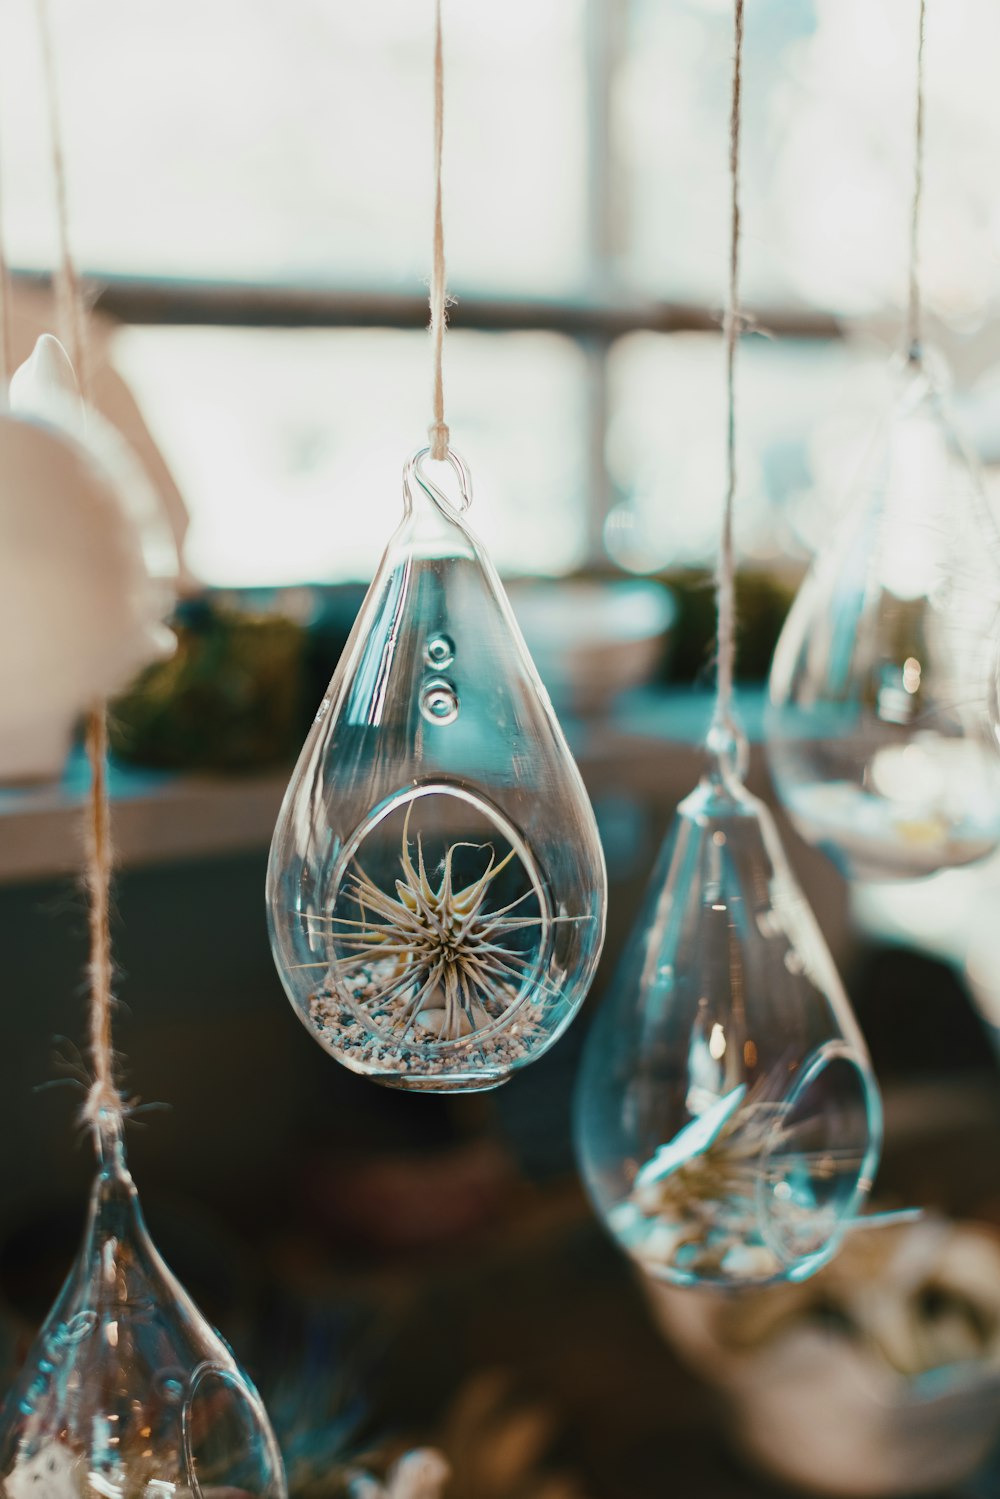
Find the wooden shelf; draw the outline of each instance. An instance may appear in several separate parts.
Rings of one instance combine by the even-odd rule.
[[[113,832],[118,866],[129,867],[222,855],[267,847],[288,778],[287,772],[242,778],[155,774],[141,770],[113,767],[109,780],[113,807]],[[82,814],[87,784],[87,769],[81,756],[72,756],[62,781],[52,785],[0,789],[0,884],[34,881],[79,871],[82,860]]]

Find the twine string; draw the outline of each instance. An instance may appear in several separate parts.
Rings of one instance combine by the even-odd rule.
[[[442,0],[435,0],[434,93],[434,173],[435,179],[432,268],[430,291],[431,331],[433,351],[433,420],[429,428],[431,458],[442,461],[447,457],[449,446],[449,431],[444,415],[443,350],[447,303],[442,201],[442,183],[444,84],[442,26]]]
[[[919,0],[914,157],[914,182],[910,221],[907,338],[907,358],[914,363],[919,363],[921,355],[922,326],[922,314],[919,278],[919,234],[923,184],[924,130],[924,61],[926,0]]]
[[[54,192],[59,246],[59,266],[56,278],[57,312],[60,334],[74,368],[84,400],[88,399],[90,373],[87,340],[87,318],[82,289],[70,248],[67,183],[51,22],[48,0],[35,0],[49,123]]]
[[[101,1157],[108,1160],[110,1149],[120,1137],[125,1107],[116,1083],[112,1027],[114,1002],[110,896],[113,861],[110,808],[107,785],[107,731],[105,703],[93,704],[86,724],[86,746],[91,772],[90,792],[86,808],[86,857],[85,882],[89,903],[89,956],[88,960],[90,1084],[82,1113],[83,1122],[91,1128]],[[89,396],[90,369],[87,334],[88,317],[70,246],[68,202],[57,81],[48,0],[35,0],[50,125],[53,176],[59,243],[59,271],[57,285],[59,327],[86,402]]]
[[[83,1111],[84,1121],[92,1128],[100,1146],[118,1134],[123,1116],[122,1098],[115,1082],[112,1028],[113,996],[113,968],[110,921],[110,894],[113,857],[109,800],[107,789],[107,730],[104,703],[93,706],[87,720],[86,744],[91,770],[91,791],[87,806],[86,841],[86,884],[89,900],[89,1043],[91,1067],[91,1081]]]
[[[14,372],[13,357],[13,298],[3,228],[4,185],[2,167],[0,167],[0,406],[6,403],[11,378]]]
[[[725,350],[727,414],[726,453],[726,487],[716,585],[717,611],[717,674],[716,721],[727,727],[732,727],[732,704],[735,657],[735,562],[733,538],[733,514],[736,485],[735,368],[740,325],[739,290],[740,208],[739,180],[744,0],[734,0],[734,53],[730,126],[730,243],[728,297],[723,326]]]

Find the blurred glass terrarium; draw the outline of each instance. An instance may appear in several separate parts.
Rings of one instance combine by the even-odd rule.
[[[112,1128],[102,1135],[102,1160],[91,1195],[89,1218],[81,1249],[60,1294],[40,1330],[0,1414],[0,1492],[8,1499],[171,1499],[174,1494],[209,1499],[286,1499],[287,1487],[280,1453],[260,1397],[222,1338],[208,1324],[159,1255],[148,1234],[118,1131]]]

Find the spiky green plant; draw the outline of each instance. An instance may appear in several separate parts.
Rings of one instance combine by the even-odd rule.
[[[634,1177],[629,1207],[646,1221],[639,1237],[656,1228],[670,1231],[660,1239],[661,1250],[673,1261],[684,1253],[688,1270],[718,1270],[729,1254],[749,1250],[761,1259],[773,1258],[770,1274],[780,1272],[777,1252],[766,1248],[760,1187],[766,1184],[784,1235],[801,1255],[816,1253],[839,1227],[836,1206],[797,1201],[787,1182],[796,1173],[818,1184],[859,1168],[863,1157],[850,1145],[812,1149],[796,1143],[788,1102],[764,1098],[762,1082],[751,1092],[741,1083],[680,1131],[671,1143],[660,1147]]]
[[[399,1001],[391,1025],[403,1037],[417,1024],[437,1040],[458,1041],[498,1019],[516,1002],[538,965],[536,956],[525,955],[508,944],[511,934],[546,923],[541,892],[534,886],[502,907],[490,908],[488,902],[495,881],[517,854],[513,848],[499,861],[492,845],[458,841],[446,849],[437,886],[429,877],[420,835],[415,836],[416,861],[411,852],[409,809],[404,822],[400,855],[401,877],[395,880],[395,896],[385,893],[359,865],[348,876],[347,895],[357,910],[357,916],[330,916],[337,952],[331,966],[335,977],[348,988],[359,975],[369,978],[365,992],[355,998],[367,1008],[381,1011]],[[488,855],[486,868],[473,882],[455,889],[455,855],[459,849],[481,850]],[[518,910],[534,896],[541,913],[532,917]],[[536,977],[538,988],[547,987]]]

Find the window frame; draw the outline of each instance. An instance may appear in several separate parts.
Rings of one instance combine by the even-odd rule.
[[[640,331],[664,334],[721,332],[722,310],[692,301],[657,300],[634,295],[621,282],[616,227],[622,220],[622,180],[614,161],[612,129],[614,79],[627,47],[628,0],[586,0],[584,45],[586,112],[588,294],[564,298],[488,295],[457,288],[448,324],[456,329],[485,332],[548,332],[571,338],[584,355],[586,374],[586,547],[580,571],[612,570],[604,544],[605,521],[619,499],[606,461],[605,440],[609,419],[608,359],[616,340]],[[88,303],[122,325],[219,327],[257,329],[425,329],[429,324],[426,291],[375,290],[320,284],[267,283],[108,274],[93,269],[80,277]],[[770,306],[746,309],[744,325],[778,339],[834,340],[844,335],[838,318],[820,311]],[[36,286],[52,286],[50,274],[15,269],[13,279]]]
[[[304,285],[252,284],[87,273],[82,279],[87,302],[119,324],[135,326],[192,326],[282,330],[372,328],[416,330],[428,327],[428,306],[425,294],[368,291]],[[666,334],[720,331],[722,312],[694,303],[646,300],[609,294],[572,299],[512,299],[459,292],[448,321],[456,329],[489,332],[549,332],[571,338],[584,353],[587,375],[587,445],[586,548],[582,571],[609,569],[603,538],[606,519],[617,499],[605,456],[605,436],[609,419],[608,358],[615,341],[639,331]],[[832,315],[770,307],[746,309],[746,325],[779,339],[838,339],[844,334],[840,322]],[[15,270],[14,280],[40,288],[52,285],[48,274]]]

